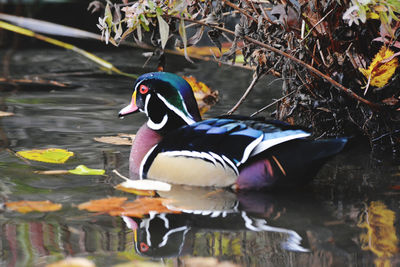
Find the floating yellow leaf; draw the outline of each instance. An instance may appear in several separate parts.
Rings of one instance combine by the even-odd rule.
[[[8,209],[13,210],[21,213],[25,213],[34,211],[43,212],[56,211],[61,209],[62,205],[61,204],[53,203],[52,202],[47,200],[48,201],[27,201],[7,202],[5,204],[7,208]]]
[[[386,62],[384,61],[391,58],[395,53],[387,47],[383,46],[380,50],[375,56],[373,60],[368,69],[359,68],[359,71],[369,80],[371,85],[378,87],[382,87],[387,84],[389,80],[393,75],[398,65],[398,61],[397,57],[393,57],[390,61]]]
[[[200,81],[197,81],[195,77],[191,76],[185,77],[187,76],[183,76],[184,79],[189,83],[193,90],[201,115],[202,115],[209,110],[211,106],[215,104],[218,100],[218,91],[212,91],[207,85]]]
[[[59,261],[46,265],[46,267],[94,267],[96,266],[93,261],[89,260],[85,258],[77,257],[73,258],[71,257],[66,258],[66,259]]]
[[[75,168],[75,169],[67,171],[69,172],[69,173],[77,175],[104,175],[105,171],[106,170],[100,169],[93,169],[89,168],[84,165],[80,165]]]
[[[27,159],[32,160],[49,163],[55,163],[59,164],[64,163],[72,156],[74,155],[74,153],[64,149],[52,148],[48,148],[50,149],[40,149],[21,151],[17,152],[17,155],[21,156]]]

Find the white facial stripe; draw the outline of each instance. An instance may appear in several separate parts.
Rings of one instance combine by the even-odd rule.
[[[158,93],[157,92],[157,96],[163,101],[166,106],[180,117],[189,125],[195,123],[195,121],[191,118],[188,117],[181,111],[174,106],[169,103],[163,96]],[[190,115],[186,108],[185,104],[183,102],[183,106],[186,112],[186,113]]]
[[[148,104],[150,100],[151,95],[149,94],[148,94],[145,99],[144,111],[147,117],[149,117],[148,112]]]
[[[147,122],[147,125],[150,129],[155,130],[159,130],[163,128],[166,124],[168,120],[168,116],[169,115],[165,114],[161,122],[160,123],[156,123],[152,121],[150,117],[147,118],[149,118]]]

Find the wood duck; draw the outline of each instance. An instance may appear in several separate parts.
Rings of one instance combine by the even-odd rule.
[[[141,111],[146,114],[148,121],[140,128],[132,145],[130,157],[130,176],[142,179],[149,178],[175,184],[183,184],[195,186],[233,187],[237,189],[256,189],[276,187],[298,186],[305,184],[312,178],[327,159],[341,151],[347,142],[346,138],[315,140],[308,138],[311,134],[300,127],[289,125],[280,121],[240,116],[223,116],[202,121],[191,86],[182,78],[174,74],[165,72],[146,73],[139,77],[134,86],[134,90],[130,104],[119,112],[120,117]]]

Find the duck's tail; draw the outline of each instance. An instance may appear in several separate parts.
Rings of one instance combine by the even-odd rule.
[[[299,139],[287,142],[274,147],[251,160],[242,169],[236,185],[238,189],[266,188],[287,187],[293,187],[307,184],[316,174],[321,167],[328,159],[342,151],[348,142],[348,138],[340,138],[336,139],[313,140],[307,139]]]

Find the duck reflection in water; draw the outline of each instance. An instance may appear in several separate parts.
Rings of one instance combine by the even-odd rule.
[[[221,189],[214,191],[204,188],[181,186],[174,186],[170,192],[158,192],[161,197],[175,200],[169,208],[181,211],[181,214],[161,214],[151,213],[148,217],[140,219],[127,217],[123,217],[127,227],[134,231],[134,238],[135,248],[138,254],[154,258],[173,257],[189,254],[193,254],[197,243],[206,242],[208,238],[228,236],[228,246],[241,246],[245,245],[243,239],[249,231],[254,232],[266,231],[279,234],[270,239],[275,243],[278,242],[280,247],[284,250],[300,252],[309,251],[301,245],[302,238],[295,231],[281,227],[269,225],[265,217],[271,219],[279,213],[274,211],[274,204],[265,193],[254,192],[250,194],[245,192],[239,193]],[[208,247],[203,244],[201,249]]]

